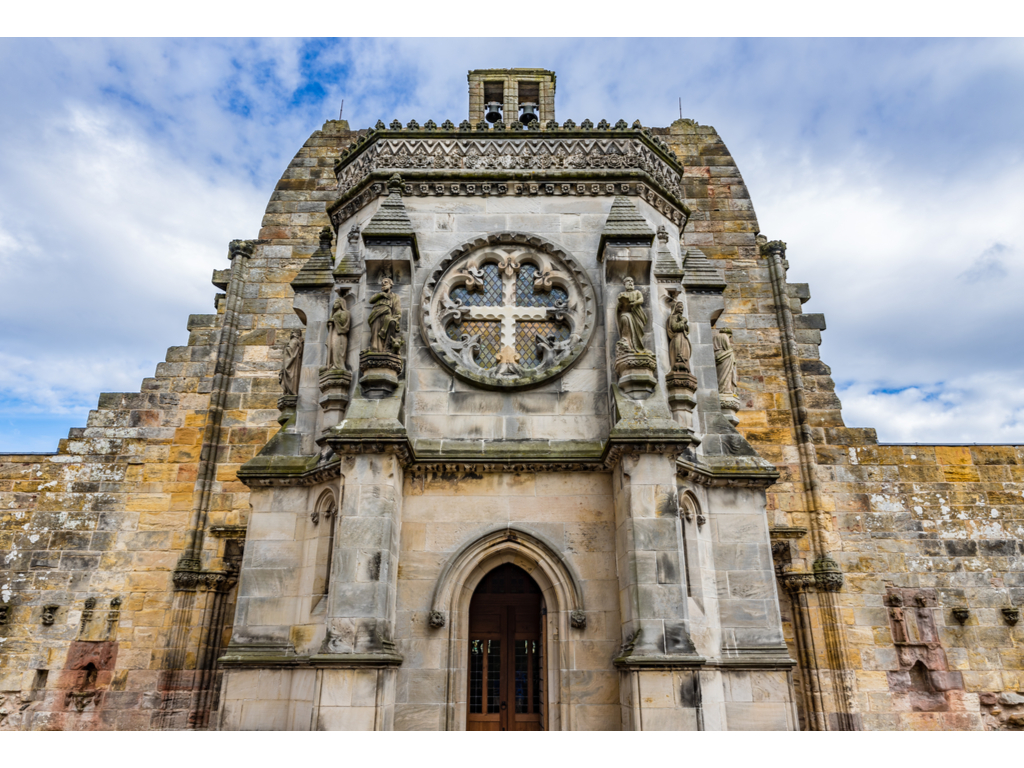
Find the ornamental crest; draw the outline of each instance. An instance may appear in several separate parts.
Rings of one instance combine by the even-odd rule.
[[[520,388],[538,384],[564,372],[578,359],[591,339],[595,317],[595,296],[587,275],[566,252],[542,238],[516,233],[497,233],[462,246],[441,262],[424,288],[421,325],[430,351],[458,376],[490,388]]]

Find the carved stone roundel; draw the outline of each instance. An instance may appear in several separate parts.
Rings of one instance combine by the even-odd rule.
[[[522,388],[539,384],[564,372],[579,358],[591,339],[595,317],[595,295],[588,276],[564,250],[541,237],[504,231],[462,245],[441,261],[424,288],[421,325],[427,344],[436,357],[459,377],[489,388]]]

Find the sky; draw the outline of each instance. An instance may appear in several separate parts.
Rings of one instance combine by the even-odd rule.
[[[833,373],[847,426],[874,426],[883,442],[1024,443],[1024,41],[1017,39],[319,39],[0,39],[0,359],[0,451],[52,451],[70,427],[83,426],[101,391],[137,391],[170,347],[187,344],[187,316],[214,312],[211,271],[227,267],[227,242],[256,236],[274,184],[309,134],[343,110],[353,129],[393,120],[464,120],[467,109],[466,71],[486,67],[539,66],[557,71],[556,117],[669,125],[679,114],[715,126],[740,166],[765,236],[788,242],[789,281],[809,283],[812,297],[803,310],[827,316],[821,354]]]

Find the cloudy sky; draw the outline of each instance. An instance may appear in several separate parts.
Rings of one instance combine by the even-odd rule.
[[[739,163],[765,235],[789,242],[790,281],[811,283],[812,299],[804,308],[827,317],[821,356],[832,368],[849,426],[874,426],[888,442],[1024,442],[1024,43],[1020,40],[688,40],[469,40],[0,40],[0,397],[0,451],[49,451],[72,426],[82,426],[101,391],[136,391],[170,346],[186,344],[188,314],[213,312],[212,269],[225,267],[228,240],[256,236],[269,194],[293,153],[345,101],[344,115],[355,129],[383,120],[464,119],[467,69],[538,65],[558,72],[558,119],[625,119],[663,127],[682,114],[716,127]]]

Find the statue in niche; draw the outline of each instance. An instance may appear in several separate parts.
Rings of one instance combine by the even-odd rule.
[[[381,282],[382,291],[374,295],[369,301],[373,306],[368,319],[371,333],[370,343],[372,352],[380,354],[396,354],[402,345],[402,341],[400,333],[401,305],[400,297],[393,292],[393,280],[389,277],[384,277]]]
[[[626,277],[624,281],[624,290],[618,295],[617,304],[618,327],[620,335],[618,344],[621,352],[637,354],[654,354],[643,346],[643,336],[647,321],[647,316],[643,307],[644,299],[643,293],[635,288],[634,281],[631,277]]]
[[[348,348],[348,335],[351,328],[351,314],[346,308],[344,298],[339,294],[334,302],[331,314],[327,322],[328,337],[327,342],[327,368],[347,370],[346,360]]]
[[[719,391],[720,395],[735,395],[737,383],[735,352],[731,343],[732,329],[714,329],[713,345],[717,374]]]
[[[298,330],[293,330],[286,347],[282,367],[279,373],[279,380],[286,396],[297,396],[301,371],[303,350],[303,343],[302,332]]]
[[[689,332],[689,325],[684,310],[683,301],[673,301],[671,314],[667,323],[667,333],[669,340],[669,356],[672,372],[691,373],[690,360],[692,349],[688,336]]]

